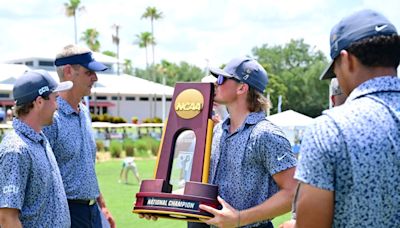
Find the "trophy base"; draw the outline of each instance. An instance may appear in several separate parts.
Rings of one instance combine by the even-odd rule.
[[[144,210],[135,209],[134,208],[133,213],[142,214],[146,214],[153,215],[159,218],[165,218],[169,219],[182,220],[190,222],[197,222],[201,223],[203,222],[199,219],[209,219],[213,217],[209,216],[206,216],[194,214],[187,213],[181,212],[166,211],[158,210]]]
[[[179,194],[166,193],[162,192],[139,192],[135,195],[137,200],[133,209],[133,213],[154,215],[158,217],[165,218],[182,220],[194,222],[203,222],[199,219],[209,219],[213,217],[213,215],[200,209],[198,205],[203,204],[215,208],[219,208],[220,205],[216,198],[217,194],[217,186],[213,185],[205,184],[194,182],[186,182],[185,191],[183,195]],[[209,191],[199,191],[198,186],[203,190],[207,189]],[[203,195],[199,196],[199,192],[203,192]],[[210,194],[211,191],[215,194]],[[198,187],[194,189],[193,187]]]

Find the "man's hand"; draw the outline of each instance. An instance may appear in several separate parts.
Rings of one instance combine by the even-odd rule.
[[[294,219],[287,221],[280,225],[279,224],[279,228],[295,228],[296,224],[296,220],[292,220]]]
[[[220,210],[204,205],[200,205],[200,209],[201,209],[214,215],[214,218],[208,219],[209,220],[204,219],[200,219],[204,222],[209,225],[213,225],[221,228],[228,227],[239,227],[240,219],[239,211],[235,209],[221,198],[221,197],[218,196],[218,200],[222,206],[222,209]]]
[[[104,208],[101,208],[101,210],[105,217],[109,223],[111,228],[116,228],[116,225],[114,220],[111,214],[107,208],[106,207],[102,207]]]
[[[139,214],[139,218],[144,218],[148,220],[150,220],[157,221],[158,217],[153,215],[147,214]]]

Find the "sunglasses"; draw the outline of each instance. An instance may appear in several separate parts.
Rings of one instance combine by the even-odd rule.
[[[231,79],[239,83],[243,83],[237,78],[233,77],[228,77],[230,78],[220,75],[218,75],[217,81],[217,85],[222,85],[226,80]]]

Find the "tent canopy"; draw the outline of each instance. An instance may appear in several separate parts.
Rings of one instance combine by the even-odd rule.
[[[289,110],[269,116],[266,118],[276,125],[280,127],[294,127],[292,128],[299,127],[306,127],[313,123],[314,119],[303,114],[296,112],[292,110]]]

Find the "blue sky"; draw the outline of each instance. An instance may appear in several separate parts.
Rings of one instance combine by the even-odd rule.
[[[80,0],[86,11],[78,12],[78,36],[88,28],[96,28],[100,33],[99,41],[102,45],[101,50],[107,50],[116,51],[116,47],[112,43],[111,37],[114,32],[112,25],[116,23],[120,25],[120,53],[121,59],[131,59],[135,67],[145,67],[145,50],[133,44],[136,34],[146,31],[150,31],[150,21],[140,18],[147,6],[154,6],[165,15],[162,20],[155,22],[156,52],[156,62],[165,59],[177,63],[184,61],[194,64],[202,68],[206,68],[208,64],[212,66],[218,66],[237,56],[250,55],[252,47],[258,47],[266,43],[270,45],[279,45],[287,43],[292,39],[304,38],[305,42],[328,55],[329,47],[329,34],[331,27],[343,17],[348,15],[357,10],[369,8],[379,11],[389,18],[400,30],[400,1],[396,0],[381,1],[371,0],[358,0],[354,1],[344,0],[335,1],[331,0],[320,1],[316,0],[246,0],[204,0],[198,1],[176,0],[149,0],[145,1],[129,0]],[[0,60],[41,55],[53,56],[65,45],[74,42],[73,18],[67,18],[64,13],[64,4],[70,0],[56,0],[52,1],[40,0],[14,0],[10,1],[0,0],[0,28],[2,28],[0,47]]]

